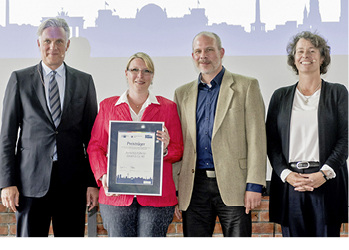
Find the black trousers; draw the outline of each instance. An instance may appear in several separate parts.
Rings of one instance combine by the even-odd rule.
[[[195,176],[193,192],[191,202],[187,210],[182,212],[183,222],[183,231],[185,237],[211,237],[214,230],[216,218],[218,216],[222,229],[224,237],[250,237],[252,232],[251,215],[245,213],[245,208],[242,206],[226,206],[222,200],[218,188],[216,178],[207,178],[205,171],[196,171],[196,176]]]
[[[44,197],[39,198],[25,197],[20,195],[19,200],[19,207],[17,207],[16,217],[17,221],[17,237],[47,237],[49,233],[49,228],[52,219],[53,232],[55,237],[83,237],[85,229],[86,194],[86,188],[63,187],[57,180],[57,167],[54,163],[51,179],[50,189]]]

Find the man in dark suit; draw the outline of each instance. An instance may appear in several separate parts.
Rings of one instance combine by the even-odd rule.
[[[3,105],[2,124],[0,142],[0,183],[2,204],[16,212],[17,226],[17,236],[48,236],[51,219],[55,236],[84,236],[86,203],[91,209],[98,204],[98,191],[85,150],[90,138],[90,134],[97,112],[96,93],[92,76],[67,66],[63,61],[70,43],[69,38],[70,34],[69,27],[64,19],[54,18],[45,21],[39,26],[37,43],[41,53],[42,60],[38,65],[13,72],[9,80],[5,94]]]

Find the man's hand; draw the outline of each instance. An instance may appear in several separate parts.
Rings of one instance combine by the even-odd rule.
[[[85,204],[89,207],[89,211],[91,211],[94,207],[98,205],[98,202],[99,192],[98,188],[92,187],[88,187],[87,190],[86,196],[87,200],[87,204]]]
[[[245,209],[245,213],[248,214],[250,211],[251,210],[259,206],[260,206],[261,202],[261,197],[262,197],[261,193],[249,191],[246,191],[245,194],[245,202],[244,200],[246,211]]]
[[[4,206],[11,209],[15,212],[17,211],[16,206],[19,206],[19,192],[17,187],[15,186],[12,186],[4,188],[1,191],[1,196],[2,202]]]

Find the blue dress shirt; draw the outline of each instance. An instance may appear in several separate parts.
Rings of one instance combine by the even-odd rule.
[[[213,161],[211,145],[212,136],[215,114],[219,92],[221,84],[225,70],[224,67],[210,83],[211,87],[201,81],[201,74],[199,75],[198,86],[198,92],[196,114],[197,141],[197,162],[196,169],[214,169],[214,165]]]
[[[198,80],[198,92],[196,114],[197,142],[197,159],[196,168],[199,169],[214,170],[214,165],[212,153],[211,142],[216,109],[220,88],[225,70],[224,66],[222,69],[215,77],[210,83],[211,87],[207,83],[202,82],[200,73]],[[262,192],[262,185],[250,183],[247,182],[246,191]]]

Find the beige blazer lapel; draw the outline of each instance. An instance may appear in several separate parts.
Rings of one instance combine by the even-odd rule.
[[[232,101],[234,91],[232,88],[234,81],[232,76],[231,73],[226,70],[224,75],[222,81],[219,93],[217,104],[215,119],[213,128],[212,137],[213,138],[220,127],[226,114],[228,110],[231,105],[230,104]]]
[[[183,99],[183,106],[185,110],[185,114],[187,122],[188,128],[189,133],[195,147],[196,149],[196,108],[197,104],[198,88],[198,84],[195,80],[189,90],[185,93],[185,97]]]

